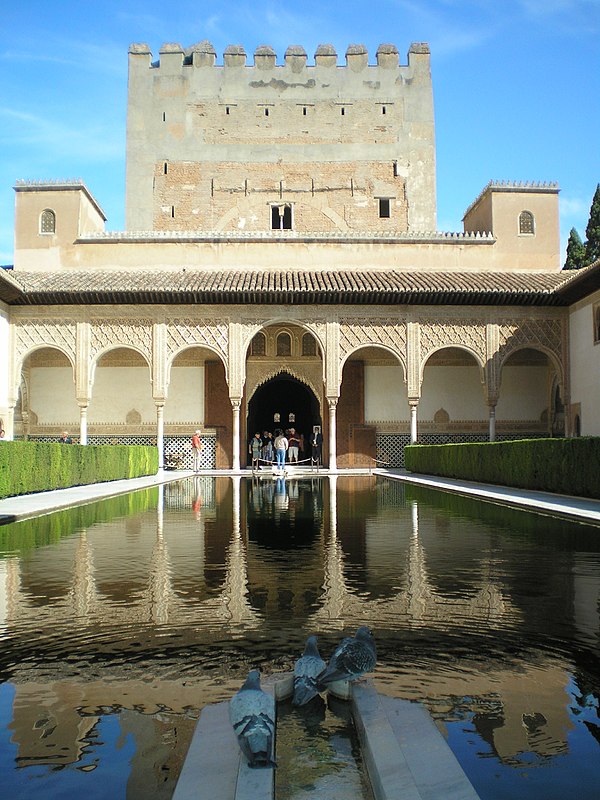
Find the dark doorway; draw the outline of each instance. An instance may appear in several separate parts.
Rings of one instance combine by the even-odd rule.
[[[318,401],[311,389],[288,373],[282,373],[258,388],[248,404],[247,435],[248,440],[258,431],[262,433],[266,430],[273,432],[276,428],[287,429],[293,427],[297,433],[304,435],[306,442],[310,441],[313,425],[322,425]],[[275,414],[279,414],[279,422],[275,421]]]

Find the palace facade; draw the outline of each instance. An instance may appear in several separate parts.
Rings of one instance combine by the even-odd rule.
[[[256,431],[293,427],[308,440],[315,425],[323,429],[323,460],[331,469],[378,464],[403,465],[403,447],[410,442],[480,441],[541,436],[600,435],[600,263],[576,272],[561,272],[556,183],[490,182],[465,212],[461,233],[436,233],[434,114],[428,45],[412,44],[404,65],[394,45],[380,45],[372,65],[363,46],[349,46],[342,66],[331,45],[319,45],[310,65],[303,47],[288,47],[281,65],[271,47],[258,47],[250,65],[242,47],[227,47],[220,65],[210,42],[186,48],[166,43],[155,62],[146,44],[130,46],[127,136],[126,232],[107,232],[101,207],[82,181],[17,181],[14,266],[0,271],[0,412],[6,437],[55,441],[66,428],[82,443],[157,443],[161,462],[176,453],[191,467],[190,435],[202,429],[205,467],[241,469],[248,462],[247,442]]]

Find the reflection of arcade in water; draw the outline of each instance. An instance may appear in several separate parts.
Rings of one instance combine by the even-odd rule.
[[[376,629],[380,660],[375,677],[391,695],[427,702],[445,724],[474,714],[470,736],[490,747],[502,763],[512,764],[526,751],[540,761],[570,752],[568,739],[578,724],[569,711],[569,684],[578,662],[575,639],[597,649],[598,613],[597,543],[585,543],[589,553],[574,549],[555,522],[544,520],[539,542],[535,537],[536,519],[517,536],[480,516],[449,513],[396,482],[373,478],[231,479],[200,476],[161,487],[157,505],[129,515],[101,516],[96,524],[75,525],[62,536],[0,557],[0,630],[3,640],[4,691],[10,691],[10,735],[21,764],[81,763],[91,734],[111,713],[122,734],[130,732],[138,744],[131,773],[150,780],[153,772],[144,759],[168,729],[182,728],[176,715],[228,697],[247,663],[259,663],[267,673],[284,667],[300,648],[306,631],[317,631],[326,651],[341,633],[367,621]],[[573,632],[574,641],[562,641],[565,631]],[[168,704],[172,722],[159,708]],[[179,743],[184,754],[188,739]]]

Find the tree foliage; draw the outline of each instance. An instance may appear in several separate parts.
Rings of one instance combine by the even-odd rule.
[[[589,220],[586,229],[586,237],[587,239],[585,248],[586,252],[586,264],[590,264],[600,259],[600,184],[598,184],[591,204]]]
[[[600,259],[600,184],[597,185],[590,209],[589,219],[586,229],[586,240],[583,244],[575,227],[570,231],[566,254],[566,258],[563,269],[567,270],[578,269],[589,265]]]
[[[568,270],[579,269],[586,265],[587,261],[586,256],[586,248],[581,239],[576,229],[572,228],[570,232],[566,252],[566,259],[563,269]]]

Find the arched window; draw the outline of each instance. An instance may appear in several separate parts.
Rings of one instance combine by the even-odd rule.
[[[280,205],[271,205],[271,229],[276,230],[290,230],[293,228],[292,205],[287,203]]]
[[[262,332],[258,332],[253,338],[251,344],[251,356],[264,356],[266,353],[266,337]]]
[[[316,341],[313,335],[309,333],[305,333],[302,338],[302,356],[317,356],[317,348]]]
[[[45,234],[54,234],[56,231],[56,216],[54,212],[50,209],[45,209],[42,213],[40,217],[40,233]]]
[[[519,235],[534,235],[535,231],[535,224],[534,215],[529,211],[522,211],[519,216]]]
[[[291,336],[287,333],[280,333],[277,337],[277,345],[276,352],[278,356],[291,356]]]

